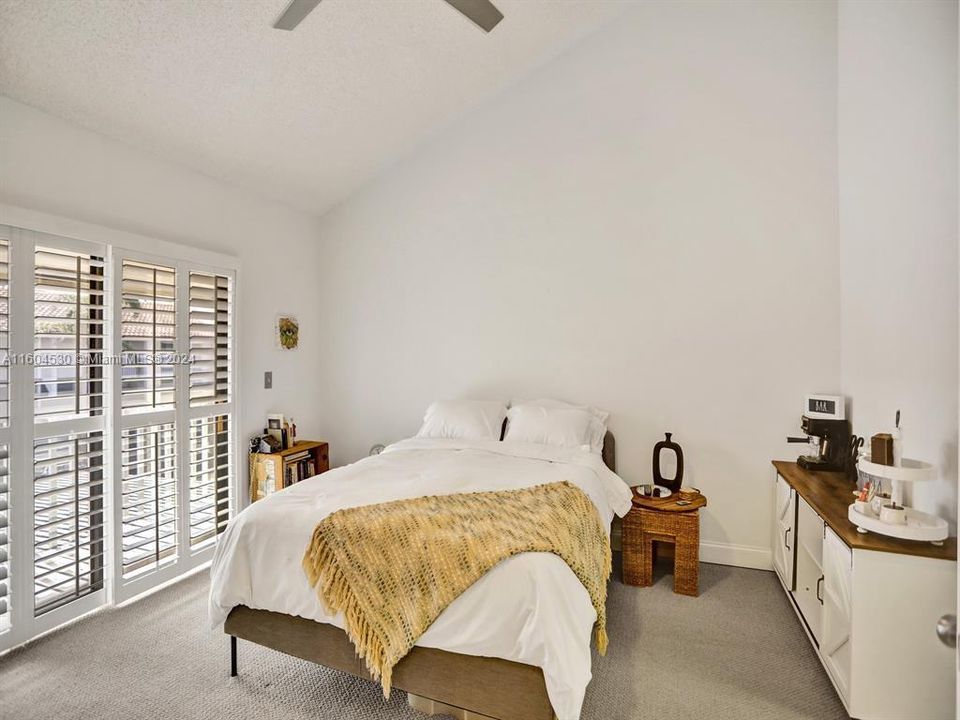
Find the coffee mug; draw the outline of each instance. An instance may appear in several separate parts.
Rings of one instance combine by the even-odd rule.
[[[881,522],[896,525],[901,525],[906,524],[906,515],[904,507],[890,503],[885,505],[881,508],[880,517]]]
[[[870,501],[870,508],[874,515],[880,516],[883,506],[892,502],[892,497],[888,494],[877,493]]]

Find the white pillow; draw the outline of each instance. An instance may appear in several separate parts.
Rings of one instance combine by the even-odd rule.
[[[607,429],[606,421],[609,417],[609,412],[585,405],[580,405],[554,399],[537,399],[515,404],[508,416],[508,428],[507,432],[509,436],[512,422],[512,411],[516,408],[527,406],[551,409],[579,410],[589,413],[592,419],[584,445],[589,445],[591,451],[600,454],[602,451],[604,439]]]
[[[576,408],[554,408],[536,405],[519,405],[511,408],[508,412],[508,422],[505,440],[533,443],[569,448],[591,450],[591,434],[594,418],[587,410]]]
[[[417,437],[437,439],[489,439],[500,440],[503,423],[507,410],[505,403],[497,401],[459,400],[435,401],[427,410]]]

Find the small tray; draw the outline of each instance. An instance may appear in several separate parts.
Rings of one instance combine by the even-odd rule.
[[[925,541],[937,543],[941,542],[948,537],[949,529],[946,521],[938,517],[909,507],[905,508],[907,523],[900,525],[882,522],[869,508],[864,512],[857,510],[855,505],[851,504],[848,509],[848,519],[857,526],[858,532],[865,533],[869,531],[888,536],[909,540]]]
[[[642,497],[648,499],[663,499],[671,497],[674,493],[666,487],[661,485],[654,485],[654,487],[658,493],[657,495],[646,495],[640,492],[640,488],[644,486],[637,486],[632,489],[635,496]]]
[[[668,497],[656,498],[640,495],[634,487],[634,491],[632,500],[633,506],[652,510],[681,513],[697,510],[707,504],[706,497],[699,493],[696,497],[688,498],[690,504],[686,505],[677,505],[678,501],[683,500],[679,493],[674,493]]]

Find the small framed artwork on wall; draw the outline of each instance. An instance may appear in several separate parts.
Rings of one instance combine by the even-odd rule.
[[[289,314],[282,314],[277,316],[276,325],[276,333],[277,347],[283,350],[293,350],[297,348],[299,343],[299,323],[296,317]]]

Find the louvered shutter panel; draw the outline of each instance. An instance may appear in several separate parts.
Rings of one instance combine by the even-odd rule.
[[[189,349],[190,353],[189,398],[191,408],[209,406],[228,406],[231,400],[232,382],[232,288],[229,276],[191,271],[189,285]],[[232,470],[230,456],[230,413],[222,411],[215,415],[192,417],[189,428],[190,543],[193,548],[212,543],[225,527],[229,516],[230,482]]]
[[[38,616],[104,588],[104,441],[102,432],[105,394],[103,356],[105,321],[105,292],[104,259],[98,255],[39,246],[34,250],[34,320],[33,407],[34,411],[33,488],[34,616]],[[96,429],[79,431],[74,423],[94,421]]]
[[[0,427],[8,427],[10,417],[9,366],[8,359],[10,350],[9,317],[9,240],[0,238]]]
[[[9,457],[7,445],[0,445],[0,634],[7,632],[11,628],[10,585],[10,566],[9,517],[10,513],[9,500],[10,495],[9,484]]]
[[[38,616],[102,588],[104,565],[104,453],[102,432],[89,432],[42,438],[34,442],[34,613]]]
[[[122,552],[122,576],[126,578],[155,569],[176,559],[177,547],[177,508],[176,436],[173,422],[164,424],[130,428],[123,431],[121,440]]]
[[[122,602],[208,562],[216,540],[227,524],[232,504],[232,333],[234,280],[230,270],[193,270],[189,261],[172,258],[165,260],[112,249],[109,264],[97,239],[68,238],[0,225],[0,651],[108,603],[107,576],[111,577],[112,598]],[[180,351],[193,357],[189,367],[178,367]],[[120,362],[103,355],[109,341]],[[11,351],[21,360],[19,366],[7,363]],[[9,277],[11,266],[16,276],[11,299]]]
[[[103,361],[104,333],[104,262],[100,257],[38,247],[35,253],[34,320],[34,422],[47,422],[102,415],[104,403]]]
[[[119,467],[121,521],[119,574],[124,581],[148,574],[177,561],[179,544],[178,531],[180,504],[178,489],[177,432],[175,422],[158,421],[157,415],[175,409],[178,401],[174,356],[177,338],[177,275],[174,267],[123,259],[120,286],[121,411],[123,428],[120,434]]]
[[[7,444],[0,444],[0,635],[11,629],[10,584],[10,543],[9,538],[10,498],[9,457]],[[0,427],[9,427],[9,374],[8,359],[10,346],[9,337],[9,240],[3,237],[0,241]]]
[[[121,406],[123,415],[169,409],[174,408],[176,383],[173,358],[176,336],[176,276],[174,268],[124,260],[122,264],[121,293]]]
[[[198,547],[210,542],[223,531],[229,518],[229,495],[231,471],[229,414],[191,419],[189,433],[190,541],[191,547]]]
[[[208,562],[217,536],[224,529],[231,509],[232,329],[233,278],[230,271],[193,270],[190,261],[172,258],[164,260],[113,249],[108,264],[105,247],[94,239],[68,238],[0,224],[0,651],[107,603],[106,578],[111,577],[112,598],[124,601]],[[118,365],[104,355],[107,340],[120,356]],[[194,357],[191,367],[178,367],[180,351]],[[9,279],[10,267],[16,275],[11,299]],[[8,363],[12,351],[21,364]]]
[[[191,359],[189,377],[189,397],[191,407],[230,402],[231,382],[230,372],[231,362],[231,318],[232,310],[230,280],[227,276],[195,272],[190,272],[189,277],[189,345]]]

